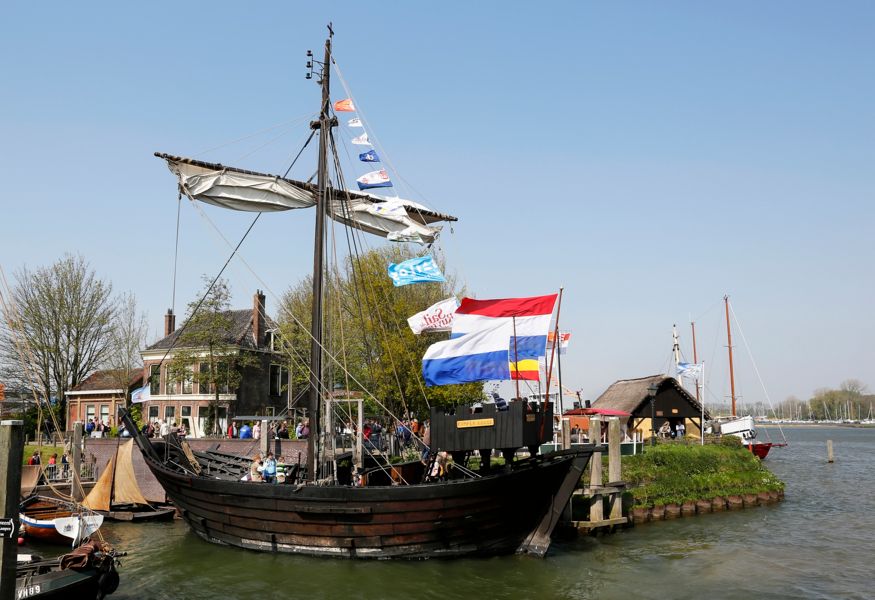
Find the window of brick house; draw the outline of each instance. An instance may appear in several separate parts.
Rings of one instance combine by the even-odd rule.
[[[227,364],[223,363],[218,363],[216,367],[217,371],[217,378],[219,382],[219,394],[231,394],[229,382],[229,373]],[[210,384],[210,393],[215,393],[215,384]]]
[[[193,394],[194,372],[194,366],[188,366],[184,377],[181,383],[182,393],[185,394]]]
[[[169,368],[166,368],[164,373],[165,377],[165,393],[168,395],[172,395],[177,393],[179,388],[178,382],[170,376]]]
[[[158,395],[160,392],[160,365],[150,365],[149,370],[150,373],[149,377],[150,395]]]

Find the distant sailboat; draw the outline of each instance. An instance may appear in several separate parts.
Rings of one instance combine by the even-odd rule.
[[[109,519],[123,521],[134,521],[172,519],[175,512],[173,507],[155,506],[146,499],[136,480],[132,458],[133,441],[132,438],[118,448],[114,457],[110,459],[104,471],[92,489],[82,502],[82,505]]]
[[[756,440],[757,433],[752,415],[737,417],[732,344],[729,305],[729,296],[725,295],[724,299],[726,314],[727,340],[729,363],[729,373],[731,400],[731,420],[721,423],[721,433],[725,435],[735,435],[742,438],[744,446],[760,459],[765,459],[771,448],[787,446],[786,442],[779,443]]]

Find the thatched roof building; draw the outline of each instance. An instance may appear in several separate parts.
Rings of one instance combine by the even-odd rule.
[[[703,407],[675,378],[663,375],[655,375],[647,377],[616,381],[592,404],[592,408],[619,410],[632,414],[628,420],[628,429],[648,432],[652,429],[658,431],[664,423],[668,422],[673,432],[681,421],[685,423],[687,435],[699,434],[703,412]],[[704,410],[704,417],[706,421],[710,419],[708,412]]]

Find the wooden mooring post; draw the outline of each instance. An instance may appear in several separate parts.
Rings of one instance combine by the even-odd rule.
[[[19,420],[2,420],[0,424],[0,509],[2,513],[0,517],[0,600],[11,600],[15,598],[16,586],[16,568],[18,548],[17,534],[19,525],[18,511],[20,496],[21,469],[23,457],[23,422]]]
[[[833,440],[827,440],[827,456],[829,464],[834,462]]]
[[[621,481],[621,458],[620,449],[621,435],[619,418],[613,417],[607,419],[608,429],[608,483],[603,482],[602,452],[595,452],[590,462],[590,482],[588,487],[576,490],[574,495],[589,498],[589,514],[587,521],[571,521],[576,528],[590,531],[628,524],[628,518],[622,515],[622,495],[626,488],[625,482]],[[601,416],[590,416],[589,436],[591,443],[602,444],[602,423]],[[605,518],[604,509],[606,499],[609,509],[609,516]]]
[[[83,423],[74,423],[70,452],[70,457],[72,473],[71,484],[71,496],[74,501],[82,500],[82,494],[81,475],[83,452]]]

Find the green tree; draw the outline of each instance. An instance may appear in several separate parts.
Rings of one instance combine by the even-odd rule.
[[[173,355],[168,364],[168,378],[183,387],[197,382],[201,389],[209,389],[212,395],[206,426],[206,431],[218,436],[218,413],[220,392],[224,389],[230,392],[236,390],[241,383],[244,369],[259,365],[258,358],[252,353],[242,348],[233,337],[234,321],[230,307],[231,293],[227,281],[220,279],[210,288],[210,278],[204,276],[204,287],[199,299],[189,303],[186,320],[178,337]]]
[[[148,323],[146,315],[138,309],[134,294],[129,292],[122,295],[117,302],[117,309],[113,320],[111,338],[111,350],[105,365],[114,383],[115,388],[125,390],[124,406],[130,411],[133,419],[138,425],[142,424],[141,404],[131,407],[130,388],[135,376],[142,373],[143,367],[140,351],[145,347],[148,330]]]
[[[110,283],[98,278],[86,260],[80,256],[67,255],[50,266],[31,271],[25,267],[16,273],[16,284],[11,293],[11,298],[4,299],[4,325],[0,335],[0,360],[3,364],[4,374],[17,388],[34,389],[45,400],[56,398],[56,408],[62,428],[66,415],[65,393],[106,362],[112,349],[112,336],[116,307]]]
[[[358,257],[352,257],[326,278],[325,329],[323,340],[326,350],[336,358],[336,362],[329,358],[324,360],[327,384],[332,387],[370,392],[396,415],[410,412],[423,416],[431,405],[443,406],[481,399],[482,385],[477,383],[427,388],[421,374],[421,359],[428,345],[447,337],[445,333],[414,335],[407,324],[408,317],[447,297],[464,291],[457,288],[456,282],[451,276],[446,283],[428,283],[394,287],[386,272],[388,263],[398,263],[416,255],[404,246],[393,246],[368,252]],[[285,294],[280,312],[280,326],[293,365],[291,381],[299,390],[308,386],[311,307],[311,284],[309,279],[300,282]],[[370,406],[369,410],[378,410],[378,406]]]

